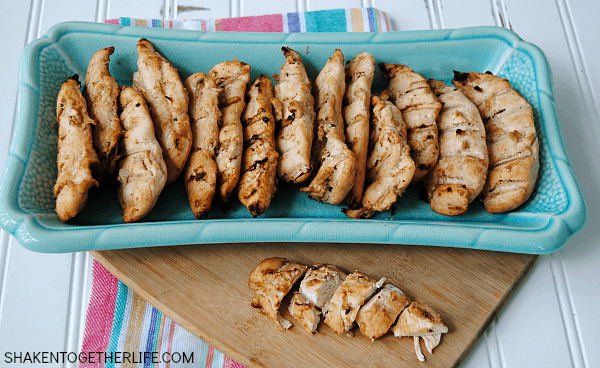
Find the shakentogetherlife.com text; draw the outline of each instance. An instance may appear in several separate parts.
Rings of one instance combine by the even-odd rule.
[[[157,352],[83,352],[79,353],[71,352],[49,352],[4,352],[4,363],[11,364],[30,364],[34,363],[45,364],[57,363],[61,364],[68,363],[112,363],[116,364],[131,363],[150,363],[154,364],[169,363],[194,363],[194,353],[176,352],[165,352],[161,353]]]

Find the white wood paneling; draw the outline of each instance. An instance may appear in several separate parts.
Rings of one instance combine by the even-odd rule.
[[[270,14],[275,14],[293,12],[297,11],[297,0],[271,0],[267,1],[257,0],[241,0],[241,16],[248,16]]]
[[[11,130],[16,103],[20,52],[25,45],[26,41],[29,15],[30,1],[2,1],[0,4],[0,42],[6,50],[13,50],[13,52],[5,52],[1,60],[2,80],[4,86],[2,96],[0,100],[0,122],[3,132],[0,136],[0,179],[2,178],[6,161],[8,154],[8,148],[11,136]]]
[[[169,13],[169,9],[165,10],[165,0],[147,0],[143,2],[135,1],[128,1],[108,0],[110,4],[108,14],[109,19],[124,17],[138,18],[143,19],[159,19],[168,18]]]
[[[502,357],[508,367],[553,368],[562,368],[571,366],[569,351],[563,328],[560,309],[557,304],[552,281],[553,276],[550,268],[549,259],[546,255],[540,258],[522,284],[505,306],[497,319],[497,327],[503,350]],[[543,354],[531,354],[531,352],[538,350],[542,341],[545,346]]]
[[[53,26],[59,23],[69,21],[95,21],[96,8],[97,4],[95,0],[67,0],[55,1],[49,0],[47,1],[43,1],[43,7],[41,17],[42,22],[40,28],[42,36]]]
[[[431,25],[429,19],[429,13],[425,1],[403,0],[373,0],[373,7],[385,12],[389,17],[391,30],[398,31],[424,30],[431,29]]]
[[[191,19],[217,19],[235,16],[241,16],[241,4],[237,1],[218,1],[196,0],[178,0],[177,6],[178,10],[176,19],[180,20]]]
[[[491,1],[471,0],[449,0],[441,3],[442,7],[441,11],[443,15],[444,24],[445,28],[449,29],[466,27],[483,26],[485,25],[492,26],[496,25],[493,9]]]
[[[563,318],[579,320],[580,335],[583,341],[593,341],[600,325],[600,318],[597,313],[598,297],[596,290],[600,284],[600,272],[598,272],[600,235],[599,227],[600,217],[596,209],[600,204],[600,173],[597,163],[600,158],[599,148],[597,143],[600,132],[600,124],[595,106],[599,101],[590,98],[586,84],[588,76],[581,64],[581,60],[585,61],[584,54],[580,54],[577,45],[579,41],[573,34],[568,20],[562,19],[558,4],[540,0],[524,2],[512,0],[506,1],[508,10],[516,14],[510,18],[514,28],[525,39],[538,45],[546,54],[553,70],[556,93],[556,104],[565,143],[572,164],[585,198],[588,210],[587,225],[567,243],[556,259],[563,258],[566,266],[564,274],[569,280],[567,290],[573,295],[557,295],[558,301],[566,298],[573,307],[572,314]],[[584,50],[596,49],[597,54],[598,26],[590,22],[582,22],[583,30],[576,33],[587,35]],[[573,347],[583,349],[591,366],[598,366],[600,362],[600,352],[591,345],[586,350],[586,344],[573,341]],[[588,1],[576,2],[579,16],[584,10],[588,12],[598,8],[598,4]],[[578,362],[579,351],[575,349],[573,361]],[[577,324],[569,322],[564,325],[577,327]],[[537,13],[536,18],[524,15]],[[586,59],[594,61],[588,65],[597,64],[594,59]],[[560,261],[554,267],[561,267]]]
[[[0,327],[0,347],[3,352],[64,351],[66,334],[67,310],[69,299],[70,274],[72,254],[48,254],[34,253],[24,248],[11,238],[10,258],[8,265],[8,273],[4,293],[4,302]]]

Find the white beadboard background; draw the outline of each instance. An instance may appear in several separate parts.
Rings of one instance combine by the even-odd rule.
[[[600,0],[337,0],[231,0],[227,1],[179,0],[0,0],[0,45],[4,55],[0,60],[2,80],[0,104],[0,168],[5,167],[16,104],[19,54],[25,45],[42,35],[55,24],[65,21],[101,21],[105,19],[123,17],[185,19],[205,19],[350,7],[375,7],[387,13],[393,30],[418,30],[493,25],[511,28],[524,39],[539,46],[550,60],[555,83],[557,108],[568,153],[586,200],[588,211],[587,225],[558,252],[541,257],[530,273],[463,363],[461,367],[600,367],[600,232],[599,209],[600,169],[600,111],[598,97],[600,93]],[[39,254],[26,250],[5,232],[0,231],[0,366],[4,366],[4,352],[78,351],[83,333],[85,314],[90,292],[92,259],[87,253],[65,254]],[[177,11],[178,7],[198,7],[206,10]]]

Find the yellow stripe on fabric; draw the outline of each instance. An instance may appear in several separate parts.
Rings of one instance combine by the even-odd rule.
[[[352,25],[352,32],[362,32],[364,31],[363,22],[363,17],[362,10],[357,8],[351,8],[350,10]]]
[[[136,19],[135,22],[136,26],[141,26],[146,27],[147,25],[147,20],[145,19]]]
[[[123,349],[124,353],[138,354],[138,349],[142,331],[146,307],[146,302],[135,293],[133,295],[131,310],[131,314]],[[133,355],[130,360],[123,362],[123,368],[135,368],[136,365],[133,362]],[[135,359],[138,359],[137,355]]]

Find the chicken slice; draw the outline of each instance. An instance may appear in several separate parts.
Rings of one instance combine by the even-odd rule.
[[[485,124],[489,164],[487,179],[480,197],[489,213],[499,213],[509,211],[516,208],[525,202],[532,195],[539,172],[539,145],[533,117],[533,108],[518,92],[513,89],[508,80],[495,76],[491,72],[481,73],[462,73],[454,71],[455,75],[452,83],[468,97],[477,107]]]
[[[124,87],[121,91],[119,98],[120,116],[125,132],[121,145],[123,157],[119,165],[118,180],[120,184],[118,191],[119,201],[123,209],[122,216],[126,223],[137,221],[147,215],[155,205],[167,181],[167,166],[164,160],[161,148],[156,138],[152,119],[142,95],[132,87]]]
[[[98,164],[98,157],[93,147],[92,131],[91,127],[95,122],[89,117],[85,100],[80,91],[80,84],[77,73],[62,84],[57,100],[58,146],[57,160],[58,176],[53,192],[56,199],[56,212],[63,223],[76,216],[84,207],[87,201],[89,189],[94,186],[98,186],[98,182],[93,178],[90,167]]]
[[[147,39],[143,38],[137,43],[138,57],[137,65],[139,69],[133,75],[133,85],[143,96],[146,101],[154,123],[155,135],[162,149],[165,162],[168,170],[167,185],[173,182],[184,168],[192,145],[192,135],[188,113],[189,98],[176,69],[171,63],[155,50],[152,44]]]
[[[356,208],[361,206],[366,174],[366,165],[368,153],[369,137],[370,108],[371,104],[371,88],[374,77],[375,69],[375,60],[371,53],[363,52],[354,57],[345,67],[346,81],[346,88],[343,103],[343,113],[345,125],[346,142],[348,147],[356,155],[356,177],[352,188],[345,200],[350,208]]]
[[[314,133],[313,129],[315,117],[314,106],[314,99],[311,93],[311,82],[307,75],[301,56],[295,51],[287,47],[282,47],[285,60],[279,75],[272,75],[277,82],[274,89],[276,100],[273,105],[275,117],[278,126],[276,134],[276,142],[279,159],[277,174],[278,179],[284,182],[299,183],[307,179],[312,172],[311,151]]]
[[[415,163],[416,167],[412,183],[419,181],[432,169],[438,158],[439,152],[436,119],[441,108],[441,104],[432,92],[424,77],[415,72],[407,66],[400,64],[389,64],[381,63],[381,68],[385,77],[389,82],[388,89],[391,101],[401,110],[403,119],[407,127],[408,143],[411,149],[411,156]]]
[[[372,97],[373,113],[371,120],[371,127],[368,162],[367,167],[366,189],[362,200],[362,208],[356,209],[343,209],[344,214],[352,218],[369,218],[377,211],[383,211],[390,208],[402,194],[410,183],[415,171],[415,164],[410,154],[410,148],[407,142],[407,130],[404,124],[400,110],[392,103],[387,100],[388,95],[386,90],[381,95]]]
[[[219,123],[221,112],[218,105],[218,96],[220,89],[212,78],[203,73],[195,73],[188,77],[184,83],[189,95],[189,114],[191,118],[191,126],[193,139],[192,146],[184,171],[184,185],[192,211],[197,219],[207,219],[216,189],[217,175],[217,165],[215,160],[216,152],[219,142]]]
[[[423,337],[427,348],[431,355],[433,350],[439,343],[441,334],[448,332],[448,328],[444,323],[440,314],[427,305],[417,302],[412,302],[409,306],[404,309],[400,315],[397,324],[390,329],[396,337],[402,337],[406,336],[414,338],[415,351],[420,361],[425,360],[420,348],[419,337]]]
[[[325,317],[324,322],[327,325],[337,334],[342,334],[351,335],[350,331],[354,325],[357,314],[362,305],[384,284],[385,278],[376,281],[363,273],[356,271],[348,276],[335,292],[329,302],[324,308]]]
[[[118,103],[119,87],[115,79],[111,76],[108,65],[110,60],[110,56],[114,53],[114,47],[107,47],[96,52],[92,57],[87,69],[83,94],[87,102],[89,115],[97,123],[92,129],[93,145],[99,159],[99,164],[93,168],[93,175],[101,184],[105,184],[116,177],[118,168],[117,162],[120,157],[118,150],[120,140],[123,134],[122,127],[118,114]]]
[[[289,307],[290,314],[308,333],[312,334],[316,332],[320,318],[320,311],[299,292],[294,292]]]
[[[336,49],[315,80],[315,109],[317,113],[317,122],[316,137],[313,148],[313,155],[316,159],[314,164],[319,163],[318,170],[310,185],[299,190],[308,193],[310,197],[319,201],[331,204],[339,204],[344,200],[354,185],[356,174],[356,157],[346,144],[342,111],[343,96],[345,91],[345,80],[344,57],[340,50]]]
[[[219,139],[216,161],[218,169],[217,184],[217,194],[224,209],[229,209],[230,196],[239,181],[242,161],[243,143],[243,130],[240,118],[246,105],[244,97],[247,85],[250,80],[250,72],[251,66],[235,59],[217,64],[209,71],[209,75],[215,80],[218,86],[222,89],[219,95],[219,105],[221,112]]]
[[[308,267],[299,263],[287,261],[285,258],[273,257],[261,261],[257,267],[250,273],[248,287],[255,292],[251,305],[253,307],[262,309],[270,319],[283,329],[288,329],[293,325],[279,315],[279,308],[284,298],[289,292],[293,286],[304,274]]]
[[[361,333],[373,340],[381,337],[387,333],[400,314],[412,301],[398,288],[389,284],[387,284],[366,303],[359,310],[356,318],[356,322],[360,329]]]
[[[429,201],[432,209],[438,213],[451,216],[460,215],[467,211],[468,206],[480,193],[483,187],[487,176],[488,156],[484,126],[476,106],[461,92],[455,87],[445,85],[442,81],[429,80],[429,84],[433,92],[442,103],[442,108],[437,118],[440,152],[438,160],[434,167],[423,179],[425,196]]]
[[[325,307],[335,292],[344,281],[347,275],[344,271],[335,266],[327,264],[317,264],[309,268],[300,284],[300,293],[311,303],[316,307],[321,309]]]
[[[247,208],[253,217],[258,217],[267,210],[276,191],[277,185],[277,177],[276,179],[278,153],[275,147],[275,140],[274,136],[275,122],[272,112],[273,89],[271,79],[261,74],[247,90],[246,95],[247,104],[242,116],[242,123],[244,131],[244,149],[242,165],[242,172],[238,188],[238,198]]]

